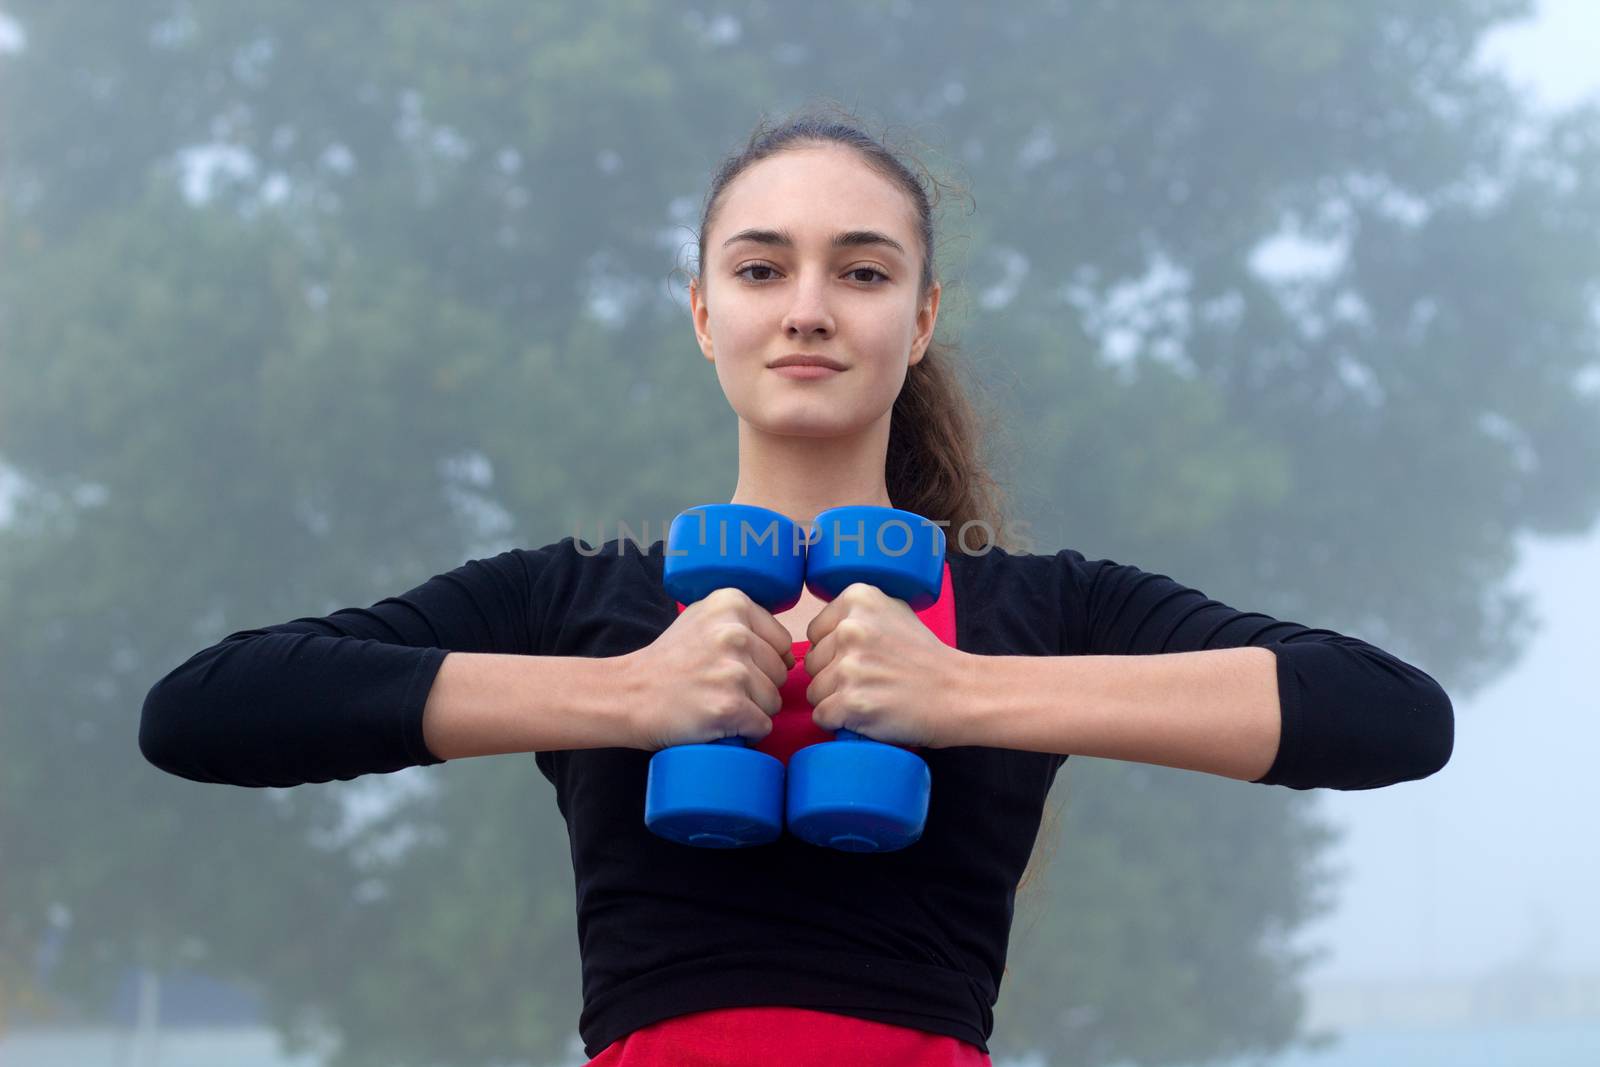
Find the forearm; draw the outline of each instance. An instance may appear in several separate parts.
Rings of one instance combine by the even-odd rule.
[[[616,658],[563,657],[451,652],[445,657],[427,697],[423,715],[423,738],[431,753],[443,760],[507,753],[632,746],[632,723]]]
[[[967,665],[964,744],[1080,755],[1156,764],[1252,781],[1266,775],[1279,749],[1281,717],[1274,652],[1257,646],[1165,654],[1057,656],[972,656]]]

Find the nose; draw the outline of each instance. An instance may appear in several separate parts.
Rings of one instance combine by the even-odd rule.
[[[818,274],[807,274],[803,272],[794,288],[794,299],[784,319],[783,327],[787,336],[794,338],[817,336],[828,337],[834,332],[835,327],[826,296],[827,279]]]

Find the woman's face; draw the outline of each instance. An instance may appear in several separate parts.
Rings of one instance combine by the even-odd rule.
[[[910,365],[920,361],[933,334],[940,289],[935,284],[925,301],[918,299],[922,252],[907,195],[864,164],[852,149],[830,146],[781,152],[750,167],[726,187],[706,237],[700,282],[689,285],[696,336],[736,414],[754,427],[772,434],[817,437],[857,433],[889,415]],[[795,353],[828,357],[845,369],[815,377],[790,376],[771,367],[776,360]]]

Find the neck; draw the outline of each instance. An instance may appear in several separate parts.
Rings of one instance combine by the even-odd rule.
[[[891,506],[885,476],[889,421],[888,415],[860,434],[822,438],[775,435],[754,428],[741,419],[739,425],[739,476],[731,503],[758,506],[773,510],[807,527],[822,510],[845,505]]]

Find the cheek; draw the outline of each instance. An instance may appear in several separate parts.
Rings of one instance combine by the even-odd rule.
[[[885,301],[871,313],[857,320],[856,327],[871,336],[875,350],[886,350],[904,353],[908,352],[916,333],[916,310],[914,306],[897,299],[892,301]]]
[[[759,346],[762,337],[772,332],[773,327],[764,320],[757,309],[751,307],[746,303],[733,301],[725,303],[718,313],[711,314],[708,319],[708,326],[715,342],[731,356],[739,356],[753,347]]]
[[[881,375],[897,379],[903,379],[915,334],[900,318],[893,316],[882,316],[863,325],[863,341]]]

